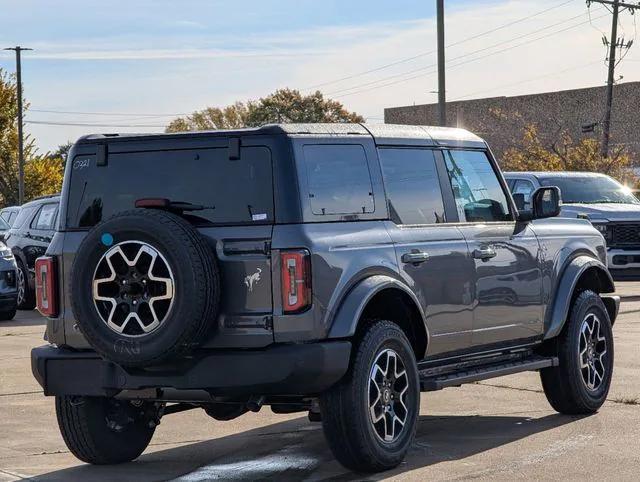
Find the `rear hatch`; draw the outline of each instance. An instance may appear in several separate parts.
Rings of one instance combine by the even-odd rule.
[[[106,146],[78,145],[66,174],[62,213],[62,231],[61,254],[63,286],[69,286],[74,253],[89,228],[117,213],[134,208],[137,200],[155,198],[201,206],[202,209],[187,212],[183,215],[205,235],[216,255],[221,273],[221,310],[211,337],[204,345],[210,347],[254,347],[265,346],[273,342],[271,318],[272,308],[272,291],[270,245],[274,220],[274,209],[271,150],[258,142],[244,142],[240,150],[237,139],[213,138],[208,147],[178,149],[178,141],[173,140],[171,148],[157,142],[114,142]],[[66,344],[78,347],[86,346],[86,342],[76,330],[68,291],[63,297],[63,313]]]

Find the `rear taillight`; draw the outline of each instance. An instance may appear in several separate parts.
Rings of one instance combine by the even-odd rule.
[[[306,310],[311,304],[311,273],[310,256],[307,250],[294,250],[290,251],[281,251],[281,258],[282,288],[282,300],[284,313],[297,313]]]
[[[45,256],[37,259],[35,263],[35,281],[37,309],[43,316],[54,317],[58,315],[57,293],[56,286],[56,270],[55,259],[51,257]]]

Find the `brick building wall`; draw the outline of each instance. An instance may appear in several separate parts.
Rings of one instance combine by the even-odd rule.
[[[447,125],[455,127],[461,127],[476,133],[487,140],[498,157],[508,148],[518,144],[522,137],[522,129],[524,125],[533,123],[538,127],[541,139],[549,145],[556,138],[559,131],[565,128],[575,141],[589,135],[601,138],[601,126],[595,127],[595,132],[586,134],[582,133],[582,126],[600,121],[603,117],[606,96],[605,87],[599,87],[508,97],[498,97],[447,103]],[[640,82],[619,83],[614,89],[614,106],[612,114],[612,144],[623,144],[627,146],[634,160],[640,165]],[[438,104],[429,104],[387,108],[384,115],[385,123],[393,124],[438,125]]]

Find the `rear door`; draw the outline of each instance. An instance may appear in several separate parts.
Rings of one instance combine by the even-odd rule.
[[[272,319],[272,288],[270,246],[274,219],[274,209],[271,150],[264,140],[242,138],[241,148],[231,149],[228,138],[215,138],[207,141],[211,147],[161,150],[145,144],[143,151],[138,146],[121,143],[110,144],[107,162],[97,166],[94,157],[87,163],[76,163],[83,168],[73,171],[65,225],[73,230],[88,228],[118,212],[134,208],[136,200],[146,198],[160,198],[197,205],[202,209],[185,212],[184,217],[199,229],[215,251],[221,276],[221,308],[212,337],[204,346],[226,347],[243,346],[265,346],[273,342]]]
[[[23,241],[23,245],[22,250],[24,254],[29,270],[32,271],[35,265],[35,260],[39,257],[44,255],[48,246],[52,239],[58,210],[58,202],[41,204],[31,222],[22,229]]]
[[[456,203],[460,229],[467,241],[475,266],[475,305],[473,319],[473,346],[497,344],[538,337],[542,334],[542,277],[539,258],[539,244],[534,232],[527,223],[516,223],[504,186],[500,181],[497,169],[485,151],[475,150],[444,150],[445,161]]]
[[[429,356],[466,349],[471,345],[473,286],[474,265],[468,254],[467,245],[461,231],[454,225],[450,225],[440,184],[447,181],[437,167],[436,152],[426,148],[393,148],[379,148],[379,154],[391,220],[386,225],[395,246],[397,259],[402,275],[417,295],[427,316],[430,339],[428,347]]]

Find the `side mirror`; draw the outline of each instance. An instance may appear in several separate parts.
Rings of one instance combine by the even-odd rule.
[[[519,219],[522,221],[527,221],[537,219],[549,218],[558,216],[560,213],[562,201],[561,200],[561,193],[559,188],[555,186],[540,187],[531,195],[531,201],[532,209],[528,211],[524,211],[519,214]]]

